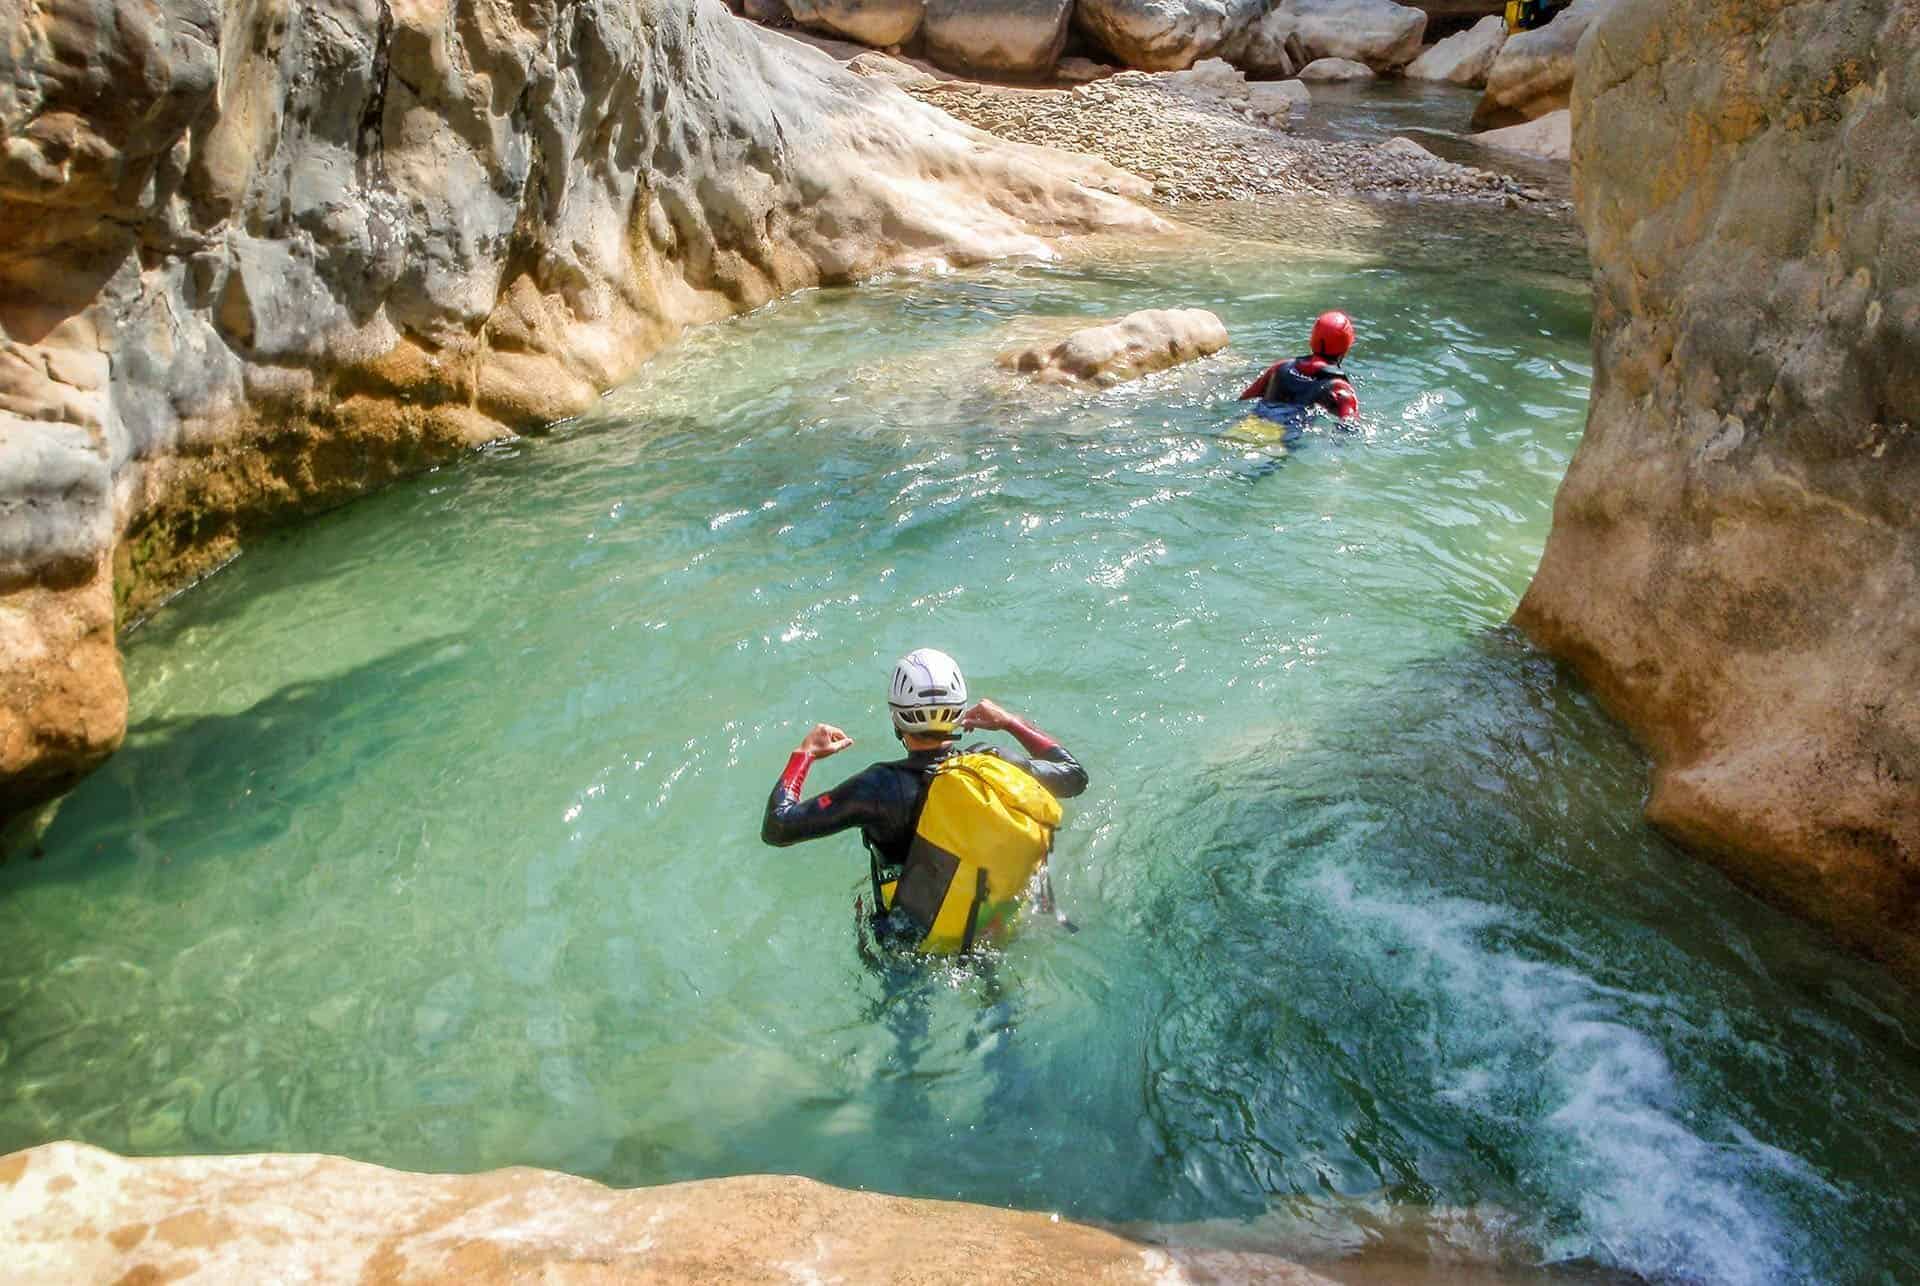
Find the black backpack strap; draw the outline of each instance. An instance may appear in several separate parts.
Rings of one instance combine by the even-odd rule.
[[[976,868],[975,890],[969,909],[960,952],[964,954],[970,951],[974,942],[978,916],[988,890],[988,874],[985,867]]]

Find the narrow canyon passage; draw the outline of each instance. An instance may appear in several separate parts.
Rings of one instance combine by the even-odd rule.
[[[734,1173],[797,1172],[844,1185],[1027,1207],[1323,1257],[1408,1226],[1459,1252],[1692,1281],[1893,1280],[1920,1272],[1909,1164],[1920,1110],[1920,1005],[1879,973],[1665,846],[1639,819],[1645,764],[1585,695],[1503,627],[1536,562],[1587,404],[1589,309],[1578,248],[1444,210],[1313,208],[1219,210],[1212,233],[1073,259],[806,293],[686,337],[593,413],[542,438],[492,449],[263,542],[135,632],[126,649],[134,716],[127,747],[64,802],[39,861],[0,866],[0,1152],[66,1136],[136,1153],[314,1149],[420,1170],[539,1164],[625,1185]],[[810,785],[892,754],[880,688],[893,657],[922,643],[952,650],[978,692],[1035,714],[1093,773],[1056,846],[1055,883],[1079,933],[1033,922],[988,970],[874,975],[856,959],[850,906],[866,867],[854,838],[778,852],[758,844],[759,810],[789,747],[815,719],[840,723],[859,743]],[[1028,386],[993,368],[995,351],[1052,327],[1170,304],[1219,312],[1234,347],[1204,362],[1091,396]],[[1315,427],[1284,449],[1234,433],[1238,387],[1335,304],[1359,317],[1360,430]]]

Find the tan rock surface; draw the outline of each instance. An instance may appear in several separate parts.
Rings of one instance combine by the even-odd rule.
[[[1326,1279],[1285,1261],[1257,1254],[1160,1250],[1045,1214],[851,1192],[801,1178],[750,1176],[622,1191],[563,1174],[523,1168],[473,1175],[410,1174],[329,1156],[289,1155],[129,1159],[82,1145],[57,1142],[0,1159],[0,1279],[44,1284],[167,1281],[360,1283],[686,1283],[690,1282],[1143,1283],[1232,1282],[1278,1286],[1328,1286]]]
[[[1531,637],[1572,664],[1653,754],[1650,819],[1754,887],[1920,979],[1920,201],[1920,0],[1832,0],[1818,4],[1712,0],[1680,24],[1662,0],[1621,0],[1583,42],[1572,110],[1576,192],[1596,271],[1595,380],[1589,425],[1559,495],[1542,565],[1515,618]]]
[[[1477,130],[1520,123],[1567,107],[1572,93],[1578,45],[1589,28],[1607,13],[1618,0],[1576,0],[1544,26],[1512,35],[1502,45],[1485,74],[1485,92],[1472,120]]]
[[[1032,375],[1041,383],[1077,383],[1107,387],[1223,350],[1230,341],[1224,325],[1216,315],[1204,309],[1141,310],[1114,322],[1078,330],[1059,343],[1028,346],[1005,351],[997,357],[1000,367]]]
[[[651,0],[585,9],[527,0],[474,9],[441,1],[320,5],[51,0],[20,12],[0,59],[0,659],[0,816],[70,780],[116,746],[125,718],[105,566],[122,620],[230,556],[251,532],[286,515],[325,508],[486,441],[577,412],[678,331],[804,286],[919,265],[1046,251],[1057,236],[1099,228],[1154,226],[1141,181],[1100,162],[997,141],[705,0]]]
[[[1472,27],[1449,36],[1427,48],[1405,68],[1404,74],[1411,79],[1442,81],[1473,87],[1484,87],[1490,69],[1509,36],[1502,15],[1492,14],[1483,18]]]
[[[1566,161],[1570,159],[1571,143],[1570,111],[1564,109],[1533,120],[1515,125],[1469,135],[1476,144],[1547,160]]]

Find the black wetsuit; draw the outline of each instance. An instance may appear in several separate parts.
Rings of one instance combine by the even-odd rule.
[[[959,749],[951,743],[938,749],[911,751],[905,759],[874,764],[835,787],[803,802],[798,791],[804,779],[804,756],[796,755],[767,801],[761,838],[770,845],[785,846],[857,827],[880,868],[893,868],[904,864],[936,764]],[[1024,768],[1057,798],[1070,798],[1083,793],[1088,783],[1087,773],[1065,749],[1041,737],[1030,758],[996,748],[977,747]],[[801,761],[797,779],[795,761]]]

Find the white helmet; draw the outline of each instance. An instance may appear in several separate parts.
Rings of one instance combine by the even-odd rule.
[[[889,703],[894,727],[899,734],[957,735],[960,718],[967,704],[965,681],[956,662],[947,654],[931,648],[920,648],[897,660],[892,676]]]

